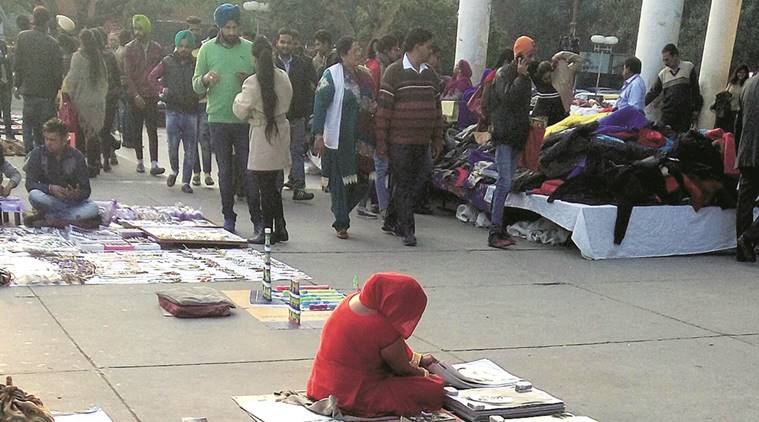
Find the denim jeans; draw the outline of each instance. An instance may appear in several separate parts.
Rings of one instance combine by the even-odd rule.
[[[222,204],[222,213],[225,219],[237,220],[234,210],[235,194],[235,177],[233,169],[233,155],[239,168],[247,168],[247,164],[249,152],[249,124],[209,123],[212,147],[217,162],[219,177],[219,188]],[[251,220],[254,225],[261,225],[262,218],[259,189],[252,183],[255,179],[251,177],[243,177]]]
[[[197,147],[197,127],[198,115],[193,113],[188,113],[180,111],[166,111],[166,128],[168,140],[168,149],[170,165],[171,169],[174,174],[179,174],[179,147],[180,141],[183,145],[184,155],[182,170],[182,184],[189,184],[191,180],[193,168],[196,159]]]
[[[502,230],[503,214],[505,201],[511,189],[512,181],[517,165],[519,154],[509,145],[506,144],[496,145],[496,165],[498,173],[498,178],[491,206],[492,211],[491,216],[491,231],[498,230]]]
[[[56,109],[53,97],[49,98],[30,96],[24,96],[23,102],[22,123],[25,151],[27,155],[36,147],[44,144],[44,137],[42,131],[43,124],[50,119],[56,116]]]
[[[195,158],[194,171],[196,173],[200,173],[202,171],[206,173],[210,173],[212,169],[212,153],[208,117],[205,108],[205,104],[201,104],[201,111],[199,111],[197,137],[197,145]],[[201,157],[202,159],[202,167],[201,164]]]
[[[376,151],[374,155],[375,177],[375,186],[378,204],[380,211],[382,212],[386,211],[389,205],[388,176],[389,172],[388,159],[381,157]]]
[[[291,135],[290,148],[292,164],[288,179],[294,189],[305,189],[305,178],[304,155],[306,151],[305,124],[305,118],[298,118],[290,121],[290,133]]]
[[[35,189],[29,192],[28,198],[30,203],[34,209],[40,212],[50,219],[61,220],[76,221],[94,218],[98,216],[99,210],[96,204],[89,199],[77,202],[70,202],[59,199],[51,195]]]

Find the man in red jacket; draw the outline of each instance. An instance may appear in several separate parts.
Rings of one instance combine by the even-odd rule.
[[[164,173],[165,169],[158,166],[158,143],[157,130],[159,114],[157,105],[158,98],[149,81],[149,75],[151,71],[163,58],[162,50],[160,44],[150,39],[151,23],[145,15],[134,15],[132,22],[135,39],[126,45],[124,65],[125,69],[127,90],[132,112],[132,131],[134,138],[132,144],[135,149],[137,161],[137,173],[144,173],[143,154],[142,127],[144,122],[148,133],[151,164],[150,174],[156,176]]]

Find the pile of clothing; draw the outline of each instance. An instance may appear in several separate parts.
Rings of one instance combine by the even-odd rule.
[[[641,111],[633,108],[626,108],[591,121],[572,126],[557,132],[547,128],[547,136],[541,149],[538,171],[524,171],[516,176],[513,191],[547,195],[549,203],[556,200],[593,205],[613,204],[618,206],[614,240],[617,245],[623,241],[633,206],[650,205],[690,205],[697,211],[704,206],[736,207],[735,187],[737,182],[733,168],[725,165],[735,161],[733,136],[716,130],[704,133],[694,131],[678,134],[652,127]]]
[[[735,141],[734,136],[719,129],[678,134],[668,129],[653,126],[639,109],[628,107],[621,110],[584,116],[571,115],[564,120],[545,129],[545,139],[530,140],[528,147],[539,148],[537,167],[523,162],[512,184],[512,191],[547,195],[550,203],[556,200],[592,205],[618,205],[618,213],[615,228],[615,244],[623,241],[633,206],[650,205],[691,205],[696,211],[705,206],[735,207],[737,176],[735,165]],[[494,148],[489,143],[481,144],[476,141],[474,126],[457,133],[448,133],[448,154],[436,164],[433,176],[434,186],[452,193],[482,211],[489,211],[489,204],[485,199],[489,185],[495,183]]]

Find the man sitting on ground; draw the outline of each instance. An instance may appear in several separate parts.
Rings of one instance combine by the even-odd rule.
[[[68,137],[69,129],[59,118],[52,118],[43,125],[44,144],[31,151],[25,166],[26,176],[26,188],[29,194],[29,202],[35,211],[25,217],[24,224],[28,226],[50,226],[61,227],[71,224],[87,227],[97,227],[99,223],[98,207],[89,199],[91,191],[87,167],[84,155],[76,149],[69,146]]]

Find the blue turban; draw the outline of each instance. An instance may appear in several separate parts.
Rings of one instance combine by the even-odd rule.
[[[175,36],[175,47],[179,47],[182,40],[187,39],[189,43],[191,49],[195,48],[196,43],[195,38],[192,32],[188,30],[183,30],[178,32]]]
[[[226,3],[217,7],[214,13],[214,20],[217,26],[220,28],[224,27],[230,20],[234,20],[239,22],[241,14],[240,9],[237,5],[233,5],[228,3]]]

